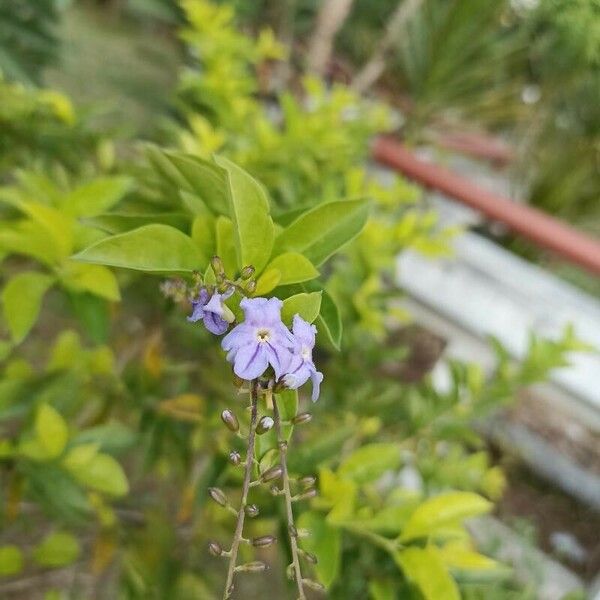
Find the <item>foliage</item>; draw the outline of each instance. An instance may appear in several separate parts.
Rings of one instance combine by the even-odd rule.
[[[6,0],[0,7],[0,69],[11,79],[17,80],[27,84],[40,83],[41,73],[44,66],[56,60],[58,43],[56,38],[55,29],[59,16],[59,4],[57,0],[41,0],[25,3],[18,0]]]
[[[570,330],[554,341],[533,338],[526,359],[515,364],[497,342],[495,371],[486,375],[479,367],[447,360],[445,387],[425,370],[407,381],[404,368],[413,348],[401,327],[409,317],[397,307],[394,271],[396,253],[409,246],[433,258],[449,251],[454,231],[440,229],[435,214],[421,206],[418,191],[397,178],[385,183],[365,164],[370,136],[392,126],[388,109],[360,99],[346,88],[306,78],[295,92],[277,90],[268,74],[284,51],[270,32],[255,39],[237,30],[232,9],[200,0],[183,1],[188,23],[182,34],[192,56],[178,91],[179,120],[171,124],[171,148],[146,143],[130,163],[95,160],[83,140],[73,144],[81,159],[74,169],[55,164],[68,159],[48,160],[42,136],[29,138],[26,157],[7,162],[0,194],[3,218],[0,235],[4,337],[0,380],[0,583],[30,570],[69,567],[121,598],[212,598],[223,582],[222,565],[204,551],[209,540],[231,538],[232,517],[208,499],[207,491],[216,488],[233,500],[242,483],[242,471],[229,454],[243,451],[242,440],[223,426],[219,414],[234,405],[241,432],[249,431],[250,415],[236,403],[232,377],[213,336],[184,318],[192,292],[200,285],[218,288],[228,282],[239,290],[225,302],[238,321],[241,295],[281,297],[286,326],[296,312],[318,327],[316,362],[325,375],[321,401],[313,407],[310,425],[305,394],[279,390],[291,485],[302,514],[298,523],[303,549],[319,558],[313,572],[332,598],[475,598],[480,590],[514,598],[510,571],[478,552],[469,539],[464,520],[490,510],[505,482],[473,425],[566,362],[567,353],[582,349]],[[250,492],[261,513],[247,524],[249,539],[277,531],[282,564],[287,564],[289,531],[278,497],[258,483]],[[255,478],[277,464],[281,443],[271,430],[258,437]],[[274,414],[267,394],[260,399],[260,416]],[[250,545],[241,544],[242,561],[254,560]],[[312,474],[318,474],[319,497],[312,499]],[[71,140],[67,122],[58,131],[62,140]],[[289,593],[280,587],[270,593],[283,598]],[[72,593],[87,597],[85,583]],[[28,120],[13,112],[10,123]],[[308,554],[302,570],[312,570]]]

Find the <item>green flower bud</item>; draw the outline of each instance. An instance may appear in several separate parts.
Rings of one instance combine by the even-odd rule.
[[[310,589],[317,591],[321,591],[325,590],[324,586],[321,584],[315,581],[306,578],[302,580],[303,584]]]
[[[230,431],[235,432],[239,431],[239,422],[235,414],[229,409],[225,409],[221,414],[221,418],[223,422]]]
[[[208,490],[209,495],[213,501],[220,505],[224,507],[229,504],[227,499],[223,491],[218,488],[210,487]]]
[[[304,488],[310,488],[314,486],[316,482],[316,477],[312,476],[306,476],[299,479],[298,483]]]
[[[269,416],[264,416],[259,420],[256,430],[257,435],[261,435],[272,429],[274,425],[274,420]]]
[[[259,507],[255,504],[250,504],[252,505],[247,505],[245,508],[245,512],[248,517],[251,518],[258,516],[259,512]]]
[[[296,425],[299,425],[307,423],[311,421],[312,419],[312,414],[307,412],[303,413],[301,413],[292,419],[292,423]]]
[[[316,488],[313,488],[309,489],[303,493],[295,497],[296,502],[297,501],[306,500],[316,497],[317,493],[317,492]]]
[[[266,547],[270,546],[276,542],[276,538],[271,535],[266,535],[262,536],[253,538],[251,543],[255,547],[259,548]]]
[[[223,262],[221,258],[217,256],[213,256],[211,259],[211,265],[214,272],[216,276],[225,274],[224,273],[224,266]]]
[[[242,270],[240,274],[240,278],[245,281],[249,280],[255,273],[255,270],[253,266],[247,266],[242,269]]]
[[[221,546],[218,542],[212,541],[210,541],[208,546],[209,552],[214,556],[221,556],[223,552],[223,550]]]
[[[237,466],[239,465],[241,461],[241,457],[240,453],[236,451],[232,451],[229,455],[229,461],[232,465]]]
[[[282,476],[283,472],[281,465],[275,465],[262,473],[261,477],[261,481],[264,482],[272,481],[278,479]]]
[[[266,564],[260,561],[253,561],[236,567],[235,570],[239,572],[257,573],[266,571],[268,568]]]

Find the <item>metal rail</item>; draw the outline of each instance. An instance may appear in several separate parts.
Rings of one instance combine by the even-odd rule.
[[[479,211],[491,219],[505,224],[510,230],[521,235],[534,243],[595,274],[600,276],[600,241],[532,207],[515,202],[479,187],[463,177],[445,168],[419,158],[402,143],[389,137],[379,137],[374,142],[372,152],[374,159],[431,189],[436,190]]]

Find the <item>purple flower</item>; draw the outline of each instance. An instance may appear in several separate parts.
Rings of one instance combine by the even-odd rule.
[[[233,315],[228,307],[224,304],[224,300],[231,296],[233,289],[229,290],[223,294],[214,293],[211,297],[207,289],[202,288],[199,293],[196,299],[192,300],[193,312],[187,319],[190,322],[196,322],[202,320],[207,330],[216,335],[220,335],[226,332],[229,326],[229,323],[233,321]]]
[[[222,347],[227,353],[227,360],[233,364],[234,372],[242,379],[251,380],[261,376],[270,364],[273,368],[277,380],[284,374],[289,371],[289,365],[292,358],[291,350],[295,344],[295,340],[290,332],[281,321],[281,313],[282,301],[277,298],[245,298],[239,303],[245,314],[244,322],[236,326],[222,341]]]
[[[295,341],[292,359],[286,374],[283,379],[287,387],[291,389],[296,389],[302,386],[310,377],[312,384],[312,398],[313,402],[318,399],[320,391],[320,385],[323,379],[322,373],[316,370],[312,357],[312,353],[315,343],[315,337],[317,330],[315,326],[310,324],[296,314],[293,320],[293,325],[292,329]]]

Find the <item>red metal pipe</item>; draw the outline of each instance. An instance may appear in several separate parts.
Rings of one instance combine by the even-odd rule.
[[[481,188],[459,175],[445,168],[420,159],[405,146],[396,140],[386,137],[380,137],[375,140],[372,151],[374,159],[398,171],[428,188],[436,190],[477,210],[491,219],[501,222],[514,232],[599,276],[600,274],[600,241],[532,207],[515,202]]]

